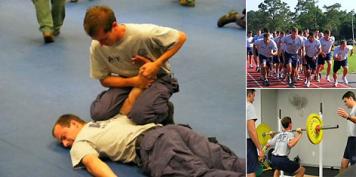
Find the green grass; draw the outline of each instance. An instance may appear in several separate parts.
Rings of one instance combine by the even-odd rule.
[[[356,73],[356,53],[355,53],[356,51],[354,46],[353,50],[353,54],[352,56],[348,58],[349,72],[350,73]]]

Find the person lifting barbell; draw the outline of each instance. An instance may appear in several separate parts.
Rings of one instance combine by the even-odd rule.
[[[323,126],[323,122],[321,118],[318,114],[314,113],[312,113],[307,117],[306,124],[306,128],[301,128],[294,130],[288,130],[291,132],[305,131],[307,132],[307,136],[309,140],[312,144],[318,144],[322,141],[323,137],[323,130],[335,129],[339,128],[339,125],[333,126]],[[270,136],[274,134],[280,133],[282,132],[269,131],[265,131],[263,132],[259,132],[262,136],[263,137],[268,140],[268,139],[272,138]]]
[[[288,156],[290,152],[290,149],[294,147],[300,140],[302,136],[302,129],[300,128],[296,129],[297,134],[296,136],[291,132],[292,128],[292,121],[290,117],[286,116],[281,120],[282,128],[283,126],[283,130],[282,132],[278,132],[272,139],[268,141],[266,145],[267,147],[271,146],[275,146],[270,160],[272,165],[275,169],[274,173],[274,177],[276,177],[280,176],[280,170],[296,175],[296,177],[300,177],[304,176],[305,168],[303,167],[299,164],[289,159]]]

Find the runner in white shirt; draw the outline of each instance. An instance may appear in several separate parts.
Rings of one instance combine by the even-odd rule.
[[[253,42],[252,31],[249,31],[247,35],[246,43],[247,51],[247,58],[249,66],[249,68],[253,68],[252,62],[253,48]],[[256,65],[258,64],[256,63],[255,63]]]
[[[296,28],[292,28],[292,33],[282,38],[282,42],[284,43],[285,47],[285,64],[287,65],[288,75],[288,81],[289,87],[295,87],[294,82],[295,84],[295,76],[297,76],[297,66],[299,62],[298,61],[298,55],[301,56],[303,52],[304,48],[303,40],[300,36],[296,35],[298,34],[298,29]]]
[[[287,73],[283,73],[286,72],[284,61],[285,60],[284,57],[284,52],[285,52],[284,48],[285,48],[282,42],[282,38],[286,35],[285,34],[282,30],[280,33],[279,39],[277,43],[278,53],[278,57],[280,62],[279,63],[279,76],[277,73],[277,76],[281,79],[283,79],[286,74]]]
[[[310,31],[308,40],[305,41],[305,59],[306,81],[305,86],[308,87],[310,86],[311,79],[311,75],[314,74],[314,73],[316,69],[316,61],[319,54],[321,50],[321,46],[319,40],[314,39],[314,34],[311,32]]]
[[[324,33],[324,38],[323,36],[320,40],[321,46],[321,52],[318,59],[318,64],[316,72],[317,80],[319,82],[321,78],[320,78],[319,74],[324,68],[325,61],[327,64],[327,68],[326,79],[329,83],[330,82],[330,78],[329,77],[331,69],[332,60],[331,59],[331,50],[335,40],[331,37],[330,36],[330,30],[325,30]]]
[[[255,43],[256,47],[259,52],[260,63],[262,66],[262,71],[261,73],[264,79],[264,84],[265,86],[269,86],[270,84],[268,79],[270,68],[271,68],[272,58],[275,55],[277,55],[277,46],[275,42],[270,38],[270,33],[266,32],[268,33],[264,33],[264,37],[263,40],[259,40]]]
[[[334,85],[336,87],[338,86],[337,75],[338,70],[342,67],[343,67],[343,74],[342,78],[345,84],[348,84],[348,80],[347,80],[346,76],[348,72],[348,55],[350,51],[350,57],[353,53],[352,51],[353,47],[351,46],[347,46],[347,44],[345,40],[343,40],[342,42],[341,40],[340,46],[339,46],[335,48],[333,57],[334,59],[333,73]]]
[[[259,39],[259,37],[261,34],[261,30],[258,30],[257,33],[253,38],[253,55],[254,61],[256,64],[256,71],[258,72],[260,71],[260,67],[259,63],[260,65],[258,58],[257,59],[258,55],[258,51],[255,46],[255,42]]]

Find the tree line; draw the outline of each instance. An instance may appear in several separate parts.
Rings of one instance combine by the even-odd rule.
[[[260,29],[266,28],[272,31],[289,31],[292,27],[296,27],[300,30],[308,29],[312,31],[320,30],[318,31],[330,30],[333,36],[337,39],[352,39],[352,16],[356,21],[354,11],[341,10],[341,5],[339,2],[329,6],[324,5],[321,9],[317,4],[317,0],[298,0],[297,4],[294,8],[294,11],[291,11],[287,3],[283,2],[280,0],[264,0],[264,2],[260,3],[257,11],[247,11],[247,30],[255,32]]]

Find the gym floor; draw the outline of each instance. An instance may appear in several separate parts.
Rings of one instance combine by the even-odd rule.
[[[303,166],[306,168],[305,177],[318,177],[319,175],[319,168],[317,167],[313,167]],[[323,177],[333,177],[337,175],[339,171],[338,169],[328,168],[324,168],[323,171]],[[266,171],[261,174],[260,177],[269,177],[273,176],[273,170],[268,170],[270,171]]]
[[[54,43],[45,45],[38,29],[34,7],[32,1],[13,0],[9,1],[0,1],[0,61],[0,120],[0,177],[36,177],[91,176],[84,169],[72,170],[68,150],[63,148],[56,143],[51,135],[52,126],[58,116],[64,113],[74,113],[89,121],[89,105],[99,92],[103,90],[98,81],[89,79],[89,51],[90,39],[84,32],[82,28],[82,22],[85,11],[90,6],[97,4],[104,4],[113,8],[116,13],[118,21],[125,23],[149,23],[176,28],[187,33],[189,39],[179,53],[171,59],[174,72],[180,83],[180,92],[173,96],[172,100],[175,105],[175,122],[190,124],[194,130],[208,136],[216,136],[220,143],[228,145],[239,156],[245,156],[245,120],[244,116],[245,104],[245,77],[239,73],[245,73],[245,32],[234,24],[230,24],[220,29],[215,26],[218,18],[233,9],[241,12],[245,6],[245,0],[197,0],[196,7],[192,8],[179,6],[178,0],[132,0],[128,1],[120,0],[81,0],[77,3],[66,3],[66,18],[60,34]],[[108,162],[115,172],[122,177],[139,177],[144,176],[137,167],[118,163]]]

